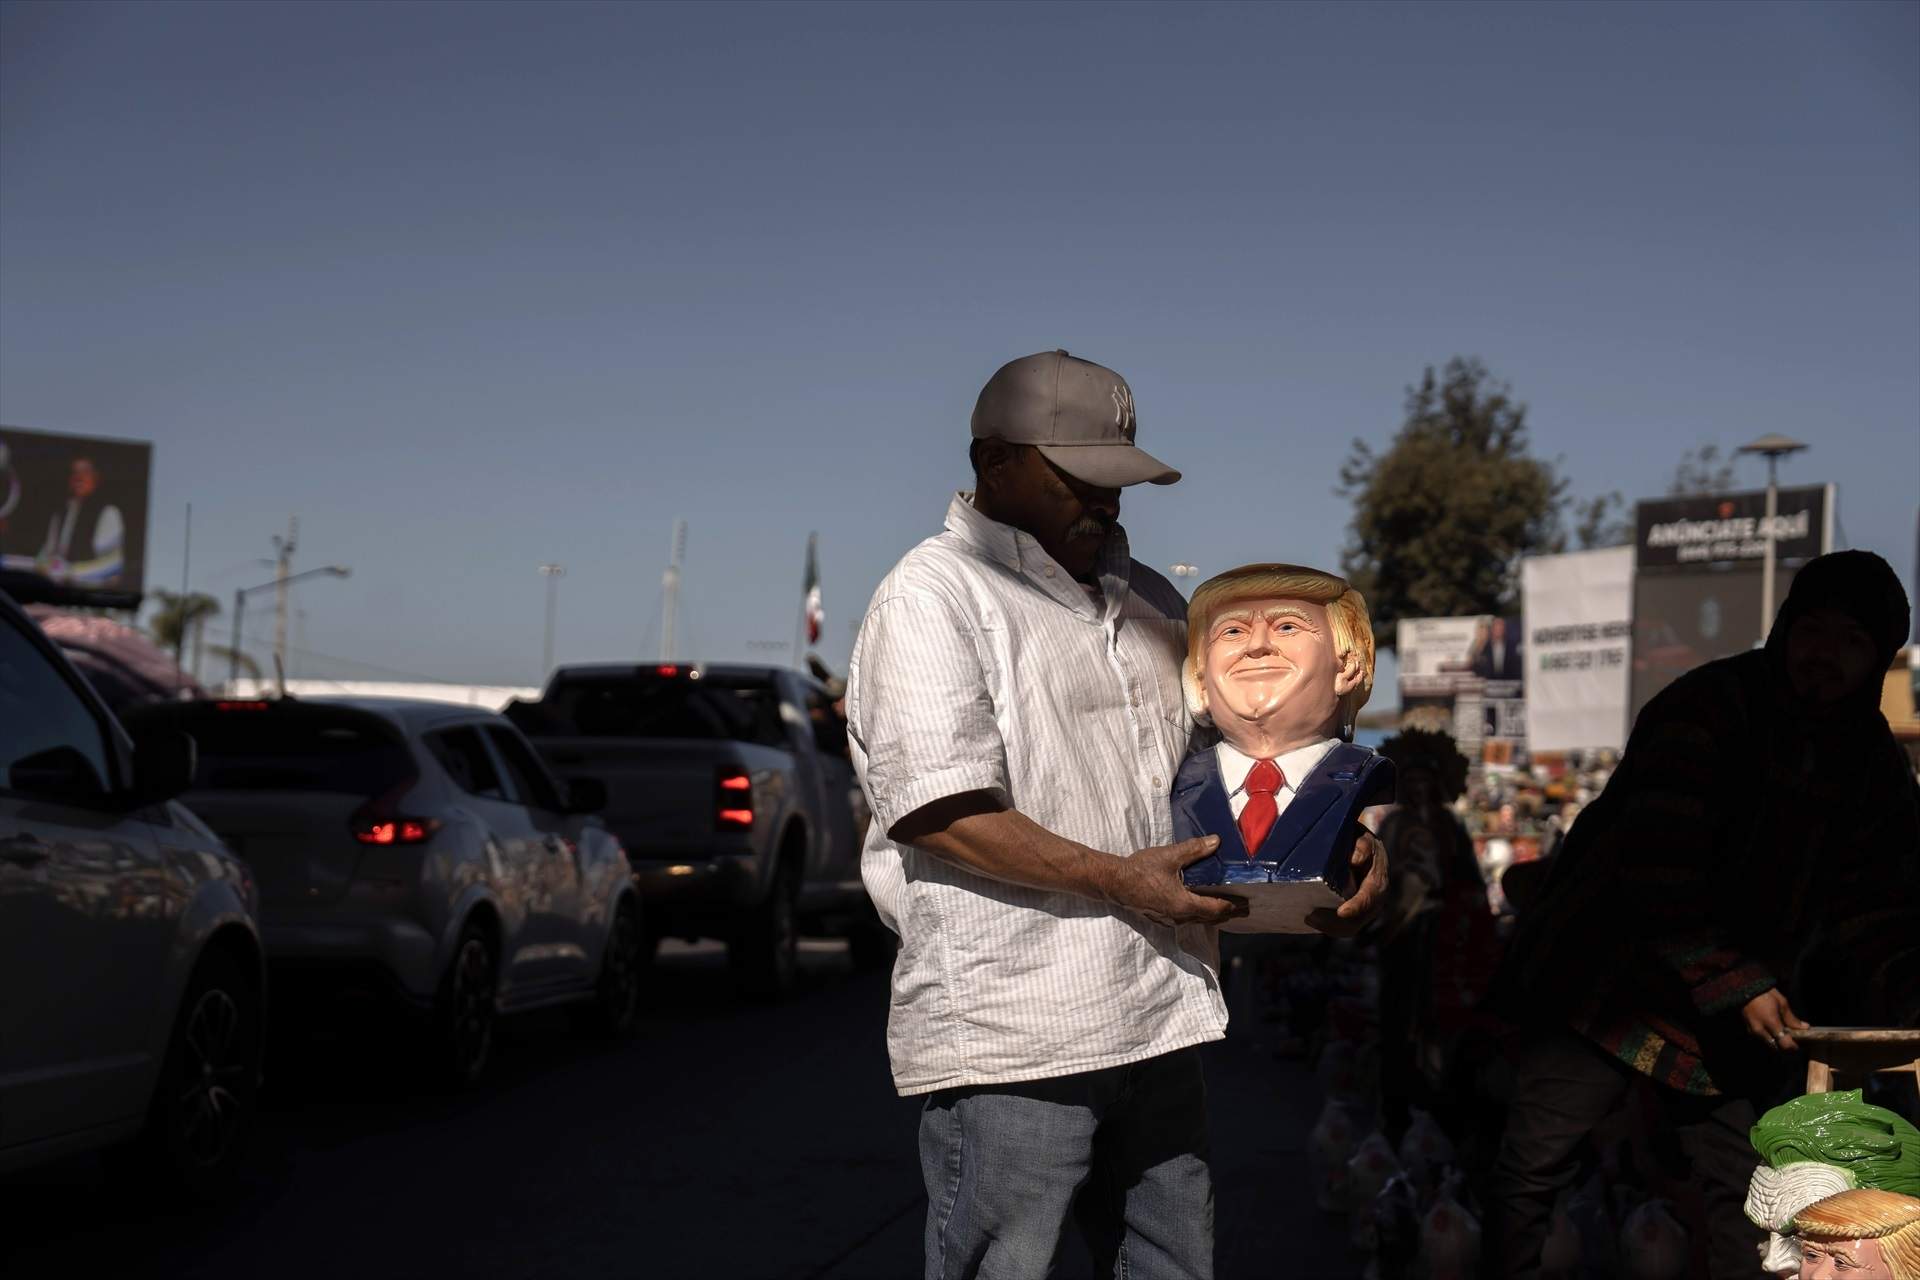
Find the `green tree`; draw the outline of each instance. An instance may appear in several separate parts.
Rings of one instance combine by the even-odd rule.
[[[221,613],[221,605],[215,597],[199,592],[183,595],[158,587],[151,593],[157,605],[148,620],[147,629],[157,645],[169,650],[176,649],[195,627]]]
[[[205,644],[206,625],[221,613],[221,604],[215,597],[202,593],[179,594],[161,588],[152,593],[157,606],[148,620],[147,630],[157,644],[166,650],[179,652],[184,636],[191,653],[189,668],[197,681],[200,677],[203,657],[212,657],[219,666],[229,663],[233,651],[227,646]],[[260,673],[259,663],[243,651],[238,654],[238,666],[249,676],[257,677]]]
[[[1678,497],[1720,493],[1732,489],[1735,482],[1734,458],[1721,454],[1716,445],[1710,443],[1699,446],[1684,453],[1676,467],[1668,489],[1668,497]]]
[[[1575,500],[1571,506],[1573,539],[1580,549],[1625,545],[1633,540],[1633,523],[1629,507],[1618,490],[1584,500]],[[1716,445],[1706,444],[1686,451],[1678,462],[1668,487],[1667,496],[1674,497],[1719,493],[1733,488],[1735,483],[1734,459],[1720,453]]]
[[[1634,526],[1622,495],[1616,490],[1584,500],[1575,500],[1572,505],[1572,533],[1577,549],[1586,550],[1624,545],[1632,542]]]
[[[1561,522],[1565,484],[1551,464],[1529,455],[1525,407],[1476,360],[1455,357],[1438,377],[1430,366],[1419,384],[1408,389],[1404,423],[1388,448],[1379,454],[1358,439],[1341,471],[1340,494],[1354,499],[1354,513],[1342,562],[1345,573],[1367,598],[1379,643],[1390,648],[1399,618],[1512,612],[1518,603],[1518,560],[1524,554],[1560,551],[1565,545]]]

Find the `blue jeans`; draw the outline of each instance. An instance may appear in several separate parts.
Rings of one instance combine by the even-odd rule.
[[[919,1128],[919,1150],[929,1204],[925,1235],[926,1280],[1023,1280],[1052,1274],[1068,1216],[1077,1214],[1099,1274],[1141,1280],[1212,1280],[1213,1194],[1208,1162],[1204,1086],[1198,1048],[1190,1048],[1137,1063],[1040,1081],[939,1091],[927,1097]]]

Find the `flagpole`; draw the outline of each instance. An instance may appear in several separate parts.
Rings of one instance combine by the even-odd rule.
[[[808,593],[812,584],[808,581],[814,565],[815,542],[817,534],[810,533],[809,537],[806,564],[803,570],[803,590],[801,608],[797,611],[795,623],[795,636],[792,663],[794,669],[800,669],[802,665],[802,648],[805,630],[809,599]]]

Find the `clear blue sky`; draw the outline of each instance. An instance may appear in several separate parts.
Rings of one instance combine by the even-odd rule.
[[[1780,431],[1813,442],[1786,477],[1837,483],[1846,542],[1881,552],[1911,578],[1920,483],[1920,5],[744,6],[89,4],[0,7],[0,422],[155,442],[149,584],[178,586],[184,504],[195,504],[194,586],[224,596],[255,581],[288,514],[304,521],[299,568],[347,562],[355,576],[301,587],[303,673],[530,683],[539,673],[545,560],[563,561],[559,656],[574,661],[652,653],[671,521],[690,520],[685,651],[723,660],[793,636],[806,534],[819,530],[831,661],[842,663],[870,591],[966,481],[967,417],[981,381],[1006,358],[1059,345],[1119,369],[1134,383],[1144,445],[1187,472],[1180,486],[1128,491],[1123,517],[1141,559],[1218,569],[1266,557],[1336,565],[1348,512],[1332,488],[1351,439],[1384,443],[1399,424],[1405,385],[1454,354],[1478,355],[1529,404],[1536,451],[1561,460],[1577,493],[1658,494],[1684,448]]]

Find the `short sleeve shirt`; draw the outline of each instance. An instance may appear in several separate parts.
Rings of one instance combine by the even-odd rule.
[[[863,623],[850,665],[847,706],[853,761],[874,816],[863,852],[862,877],[883,918],[902,938],[892,983],[887,1045],[900,1093],[1048,1078],[1140,1060],[1224,1035],[1215,933],[1205,926],[1168,927],[1078,896],[1007,885],[887,838],[897,821],[929,803],[964,792],[987,791],[1065,839],[1121,856],[1173,840],[1168,795],[1192,733],[1179,676],[1185,645],[1185,601],[1165,579],[1130,558],[1124,533],[1115,529],[1098,568],[1098,593],[1086,591],[1028,535],[986,518],[961,493],[949,507],[945,530],[910,551],[880,585]]]

